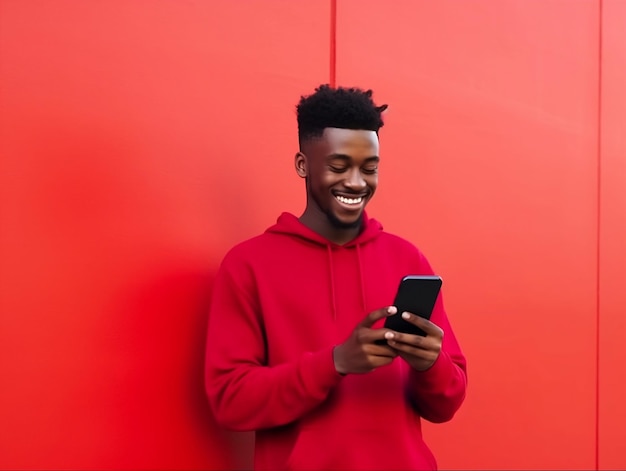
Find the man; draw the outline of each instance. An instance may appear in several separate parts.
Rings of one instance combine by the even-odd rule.
[[[383,125],[381,114],[387,107],[373,104],[371,90],[323,86],[298,102],[297,111],[300,150],[295,157],[295,173],[305,180],[306,207],[300,218],[284,212],[267,232],[237,245],[224,258],[215,283],[209,318],[206,360],[206,391],[217,421],[231,430],[256,431],[255,468],[259,470],[429,470],[437,468],[436,460],[422,439],[420,419],[441,423],[451,419],[464,400],[466,388],[466,362],[449,323],[440,295],[429,322],[409,312],[407,320],[422,329],[427,336],[403,334],[383,328],[385,318],[397,311],[392,305],[401,277],[411,274],[434,274],[425,256],[412,244],[383,230],[381,224],[367,215],[364,208],[376,192],[380,160],[378,131]]]

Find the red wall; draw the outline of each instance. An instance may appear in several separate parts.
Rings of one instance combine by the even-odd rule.
[[[402,1],[360,0],[156,1],[0,0],[0,464],[0,468],[49,469],[220,469],[250,465],[252,436],[224,433],[214,426],[201,388],[206,307],[216,266],[229,246],[266,228],[282,210],[301,211],[305,193],[291,166],[297,144],[294,108],[299,96],[332,79],[340,84],[373,87],[378,101],[391,104],[382,137],[383,162],[380,191],[371,208],[389,228],[422,246],[445,279],[449,311],[469,360],[470,389],[466,405],[452,423],[425,427],[443,469],[624,469],[626,461],[623,451],[626,387],[623,378],[626,294],[626,140],[626,7],[621,0],[556,1],[548,0]]]
[[[600,399],[598,403],[600,468],[621,470],[626,468],[626,453],[623,446],[626,441],[626,383],[625,379],[626,349],[626,221],[626,87],[626,3],[622,0],[603,0],[602,35],[600,150],[599,253],[599,323],[598,390]]]

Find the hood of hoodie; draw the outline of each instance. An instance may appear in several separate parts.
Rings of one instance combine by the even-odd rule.
[[[345,244],[339,245],[327,239],[306,226],[293,214],[285,212],[278,217],[276,224],[267,229],[267,233],[281,234],[300,239],[305,243],[314,244],[327,253],[329,275],[328,279],[334,319],[337,315],[336,288],[335,265],[333,254],[336,250],[354,250],[359,274],[359,282],[361,298],[361,308],[366,311],[366,289],[363,275],[361,247],[375,240],[383,231],[382,224],[375,219],[369,218],[366,212],[363,213],[362,224],[362,229],[358,236]]]
[[[285,212],[280,215],[275,225],[267,229],[267,232],[294,236],[325,247],[345,248],[356,247],[363,245],[371,241],[377,237],[382,233],[383,229],[382,225],[375,219],[369,218],[366,212],[363,213],[362,224],[362,229],[357,237],[345,244],[340,245],[330,241],[306,226],[293,214]]]

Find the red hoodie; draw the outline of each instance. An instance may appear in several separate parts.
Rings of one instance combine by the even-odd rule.
[[[218,423],[232,430],[256,431],[255,470],[435,470],[436,461],[422,438],[420,418],[433,422],[449,421],[463,402],[466,390],[466,362],[448,321],[440,296],[430,319],[445,332],[441,354],[431,368],[422,372],[415,371],[398,356],[391,364],[367,374],[341,376],[335,369],[332,352],[334,346],[344,342],[356,326],[369,312],[392,304],[400,279],[406,274],[434,274],[422,252],[407,241],[385,232],[377,221],[364,216],[364,229],[358,237],[342,246],[333,243],[304,226],[294,215],[283,213],[276,224],[260,235],[234,247],[224,258],[216,279],[209,316],[205,378],[208,397]]]

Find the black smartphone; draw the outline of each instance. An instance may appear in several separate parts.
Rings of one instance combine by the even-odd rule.
[[[402,278],[393,304],[398,310],[397,314],[387,317],[384,326],[394,331],[424,336],[427,335],[423,330],[404,320],[401,316],[403,312],[409,312],[429,320],[440,292],[442,284],[442,279],[438,276],[409,275]]]

